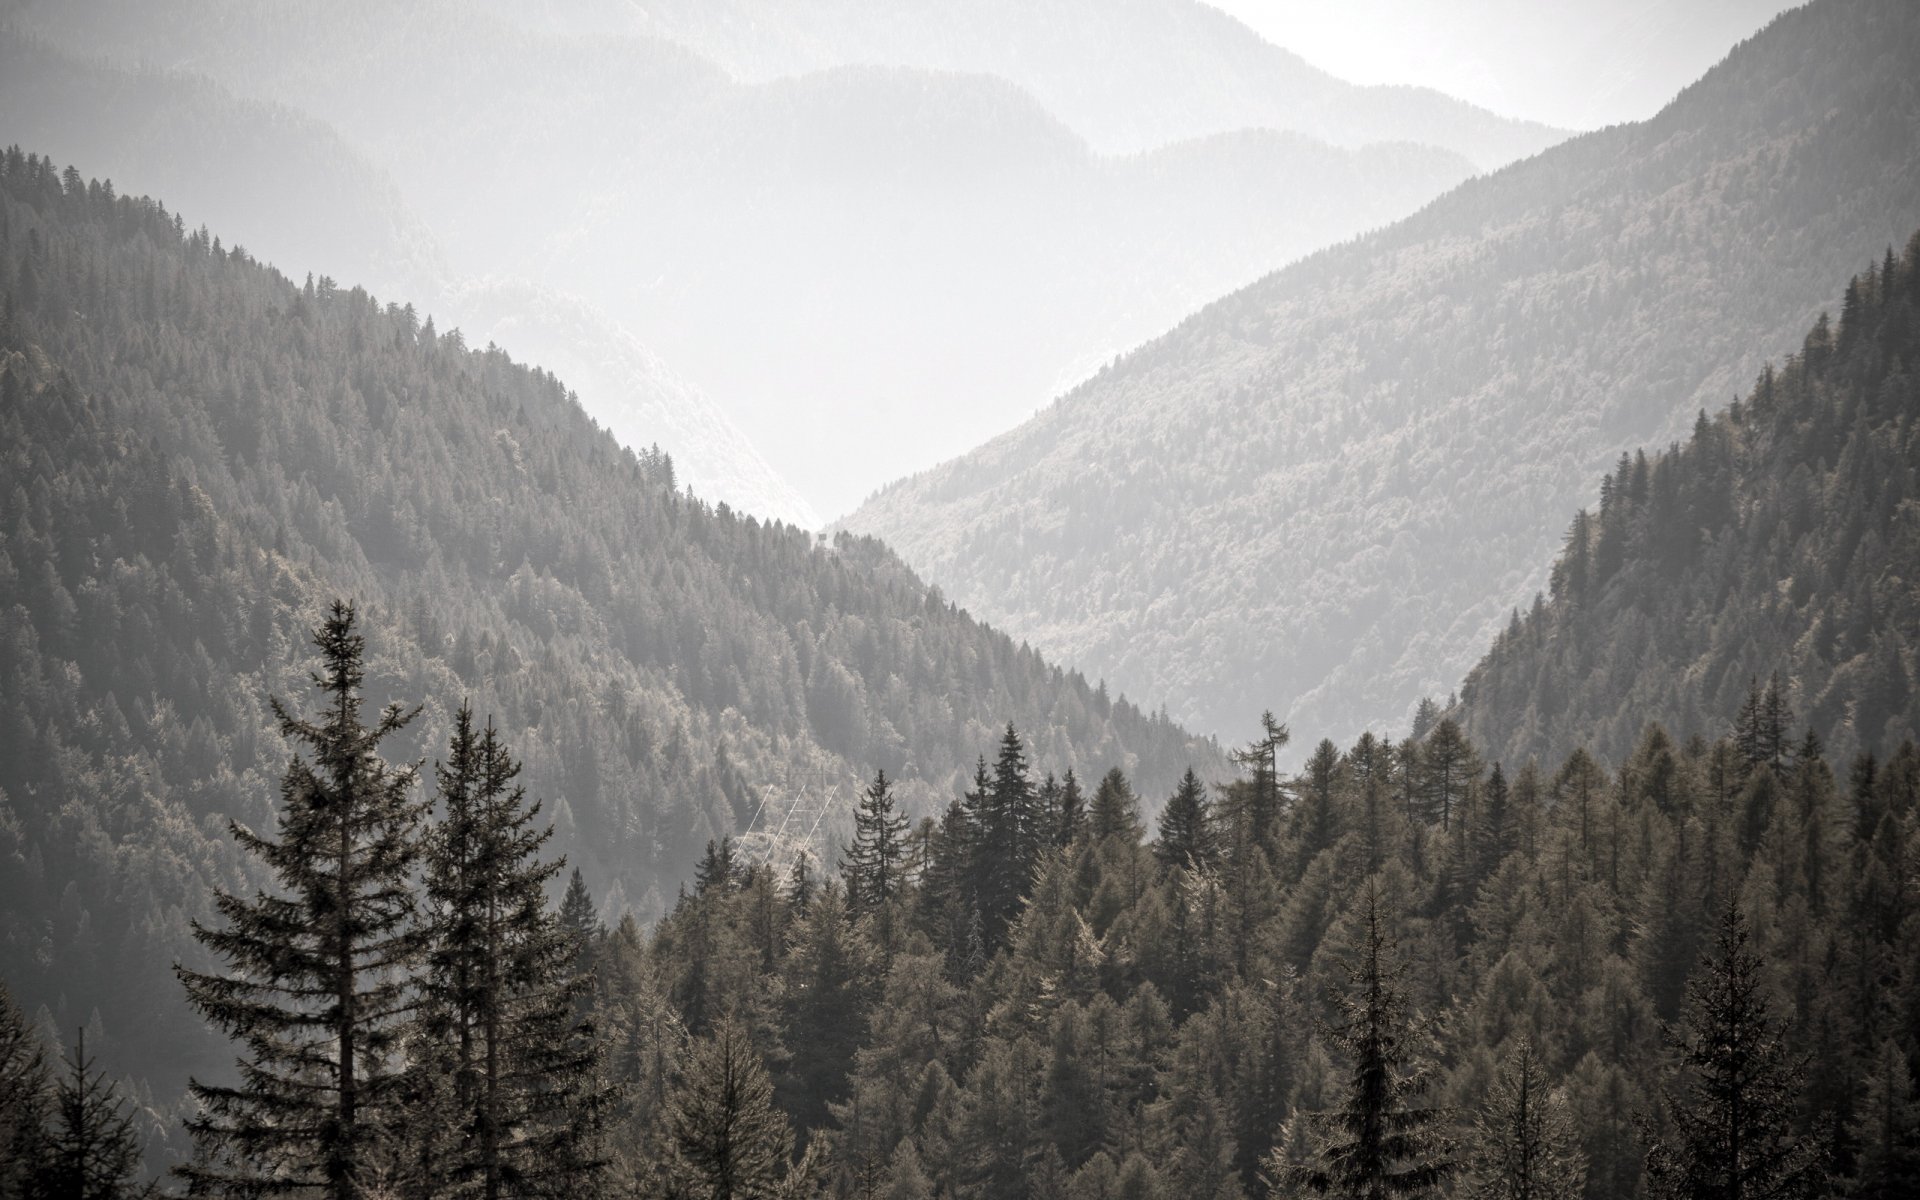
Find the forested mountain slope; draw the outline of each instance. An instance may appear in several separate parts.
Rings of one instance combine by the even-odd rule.
[[[515,276],[594,305],[748,429],[760,453],[825,518],[845,512],[874,487],[1011,427],[1058,391],[1207,301],[1301,255],[1403,216],[1473,173],[1476,162],[1407,128],[1344,147],[1248,116],[1172,147],[1156,142],[1125,158],[1101,153],[1015,79],[881,59],[746,83],[660,33],[558,32],[511,8],[461,0],[314,4],[223,0],[78,0],[14,6],[22,27],[74,52],[209,76],[242,97],[274,101],[326,122],[391,176],[412,211],[425,215],[455,277]],[[588,409],[613,424],[594,391],[580,384]],[[1074,61],[1100,62],[1091,44],[1072,51]],[[1192,49],[1191,67],[1225,50]]]
[[[1551,598],[1539,597],[1524,618],[1517,614],[1460,689],[1460,720],[1474,739],[1508,761],[1556,759],[1582,745],[1611,760],[1625,756],[1650,720],[1682,737],[1724,729],[1739,712],[1755,681],[1779,674],[1785,699],[1842,760],[1862,751],[1884,752],[1920,729],[1912,705],[1920,613],[1920,437],[1913,428],[1920,401],[1920,234],[1898,259],[1893,252],[1848,284],[1837,325],[1823,315],[1795,354],[1765,372],[1746,398],[1711,418],[1702,413],[1689,440],[1654,456],[1627,457],[1603,480],[1598,511],[1578,513],[1550,577]]]
[[[1920,49],[1920,8],[1890,0],[1825,0],[1781,17],[1650,121],[1588,135],[1461,187],[1404,222],[1281,271],[1193,316],[1002,438],[876,495],[844,524],[879,536],[964,602],[1067,661],[1096,662],[1131,693],[1163,697],[1180,720],[1220,731],[1269,706],[1295,725],[1346,737],[1371,722],[1401,720],[1422,693],[1445,693],[1503,625],[1513,597],[1543,586],[1561,523],[1623,446],[1669,440],[1754,378],[1768,349],[1796,340],[1858,262],[1920,227],[1920,93],[1910,68]]]
[[[756,515],[812,525],[820,519],[710,399],[678,377],[634,336],[592,305],[490,268],[482,279],[457,277],[437,237],[402,195],[393,178],[329,124],[279,103],[244,99],[203,76],[139,65],[123,67],[66,53],[49,43],[0,26],[0,144],[58,147],[105,179],[134,180],[257,256],[297,276],[307,272],[355,281],[379,296],[404,296],[447,326],[458,325],[476,346],[495,341],[517,357],[562,373],[598,421],[635,450],[657,443],[673,454],[683,480],[708,499],[727,501]]]
[[[676,490],[670,458],[626,452],[586,417],[559,379],[424,325],[413,311],[323,283],[300,286],[163,211],[14,150],[0,166],[0,679],[0,974],[66,1029],[100,1012],[107,1062],[179,1080],[206,1042],[183,1007],[153,1003],[213,885],[247,888],[226,819],[266,828],[286,754],[267,697],[305,695],[308,629],[328,596],[357,598],[369,640],[368,700],[426,704],[396,754],[437,754],[451,709],[467,697],[512,740],[567,852],[613,909],[658,915],[708,840],[745,825],[771,783],[860,777],[884,765],[916,806],[945,802],[1009,718],[1032,731],[1035,764],[1050,770],[1123,763],[1158,795],[1190,764],[1221,768],[1219,749],[1056,668],[945,602],[875,542],[759,523]],[[140,1057],[114,1055],[138,1022]]]

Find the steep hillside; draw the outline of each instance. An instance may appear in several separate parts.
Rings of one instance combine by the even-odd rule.
[[[107,179],[136,180],[256,255],[297,275],[308,272],[356,281],[380,296],[403,295],[481,345],[492,339],[518,357],[558,368],[600,421],[635,450],[657,442],[673,454],[683,480],[709,499],[723,499],[754,514],[815,526],[820,516],[769,467],[746,436],[706,396],[676,376],[631,332],[585,301],[493,272],[484,280],[456,279],[435,235],[406,203],[392,178],[327,124],[280,104],[242,99],[204,77],[146,66],[120,67],[67,55],[49,44],[0,27],[0,143],[58,147]]]
[[[771,787],[851,781],[883,765],[914,808],[943,804],[1009,718],[1028,731],[1037,768],[1128,766],[1148,795],[1164,795],[1188,764],[1223,769],[1219,750],[1057,668],[946,603],[875,542],[845,536],[824,547],[808,532],[749,519],[678,491],[669,459],[626,452],[586,417],[557,378],[423,325],[413,311],[323,283],[299,286],[167,213],[15,151],[0,159],[0,677],[0,974],[67,1028],[98,1008],[115,1069],[161,1068],[175,1080],[206,1046],[186,1011],[151,1006],[213,884],[246,885],[225,821],[264,826],[287,753],[266,700],[305,694],[305,630],[327,596],[357,597],[368,620],[370,699],[426,704],[399,754],[433,755],[462,696],[499,720],[560,828],[560,844],[614,911],[659,914],[707,840],[746,826]],[[142,1059],[110,1051],[140,1021]]]
[[[1689,440],[1653,457],[1625,458],[1603,482],[1598,510],[1577,515],[1550,578],[1551,594],[1513,621],[1460,689],[1460,719],[1471,736],[1497,757],[1554,761],[1582,744],[1609,761],[1625,758],[1648,722],[1659,722],[1677,736],[1712,735],[1732,724],[1755,680],[1780,674],[1788,703],[1841,760],[1863,751],[1886,753],[1919,728],[1912,706],[1920,609],[1920,378],[1920,234],[1897,260],[1893,253],[1848,284],[1837,327],[1824,316],[1779,370],[1769,367],[1746,398],[1712,418],[1701,415]]]
[[[390,174],[412,211],[426,215],[455,277],[513,276],[593,305],[731,415],[777,471],[825,517],[845,512],[876,486],[1009,428],[1062,388],[1209,300],[1303,254],[1403,216],[1473,173],[1474,161],[1397,126],[1379,128],[1363,148],[1334,146],[1288,127],[1241,135],[1265,119],[1249,113],[1195,132],[1237,131],[1135,157],[1104,156],[1017,81],[985,72],[866,61],[744,83],[655,30],[650,34],[553,31],[510,9],[446,0],[315,5],[213,0],[80,0],[62,5],[16,5],[20,20],[44,38],[125,64],[157,62],[324,120]],[[1211,77],[1205,46],[1191,48],[1172,79]],[[583,387],[583,403],[612,425],[611,409]],[[1075,61],[1103,62],[1092,44],[1072,52]]]
[[[1237,734],[1248,713],[1271,707],[1296,725],[1347,738],[1369,723],[1399,722],[1422,693],[1445,693],[1503,625],[1512,599],[1543,585],[1561,522],[1622,447],[1679,437],[1702,407],[1716,407],[1759,372],[1766,349],[1799,337],[1857,262],[1920,227],[1920,90],[1909,67],[1920,52],[1920,8],[1890,0],[1828,0],[1783,16],[1650,121],[1591,134],[1462,187],[1396,226],[1301,262],[1211,306],[1066,396],[1022,427],[953,462],[885,490],[844,523],[878,535],[957,598],[1065,661],[1096,662],[1132,694],[1163,698],[1181,721]]]

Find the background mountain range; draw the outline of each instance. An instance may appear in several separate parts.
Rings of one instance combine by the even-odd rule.
[[[245,243],[295,273],[311,268],[409,298],[462,325],[460,280],[513,278],[591,306],[717,404],[797,497],[753,463],[722,468],[739,446],[704,444],[697,425],[660,438],[708,494],[805,525],[846,509],[879,484],[1005,429],[1058,391],[1207,300],[1299,255],[1404,215],[1471,174],[1557,141],[1558,131],[1503,119],[1427,91],[1354,88],[1313,69],[1202,4],[1144,3],[1095,12],[1079,1],[915,9],[905,20],[877,21],[865,6],[665,7],[459,3],[241,4],[223,0],[12,2],[15,27],[88,60],[208,78],[231,95],[316,119],[387,179],[409,213],[423,214],[436,246],[431,288],[342,242],[325,261],[297,256],[307,245],[264,227]],[[2,137],[37,144],[65,129],[64,110],[22,86]],[[589,410],[620,432],[622,377],[578,383]],[[193,151],[195,134],[167,137],[148,124],[149,144]],[[105,175],[128,175],[111,155],[87,160]],[[210,165],[217,176],[251,165],[236,155]],[[270,207],[253,209],[255,225],[276,223]],[[775,62],[773,44],[808,48]]]
[[[880,536],[963,603],[1068,662],[1096,663],[1131,694],[1164,700],[1179,721],[1234,734],[1265,706],[1301,728],[1345,738],[1453,687],[1516,606],[1542,588],[1567,515],[1589,499],[1591,482],[1624,447],[1664,444],[1749,384],[1769,354],[1794,344],[1854,267],[1920,226],[1920,95],[1907,64],[1920,45],[1920,10],[1886,0],[1825,0],[1782,16],[1649,121],[1590,134],[1460,187],[1410,219],[1282,270],[1200,312],[981,449],[881,492],[844,523]]]

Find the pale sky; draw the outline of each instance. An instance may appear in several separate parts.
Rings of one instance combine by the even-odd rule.
[[[1774,0],[1331,0],[1208,0],[1282,46],[1353,83],[1420,83],[1506,114],[1579,129],[1648,117],[1735,46],[1794,3]]]

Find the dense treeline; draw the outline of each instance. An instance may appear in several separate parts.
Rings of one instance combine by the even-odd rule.
[[[228,818],[265,829],[288,748],[267,699],[299,688],[314,595],[358,598],[372,703],[417,696],[429,707],[392,748],[400,762],[431,756],[463,698],[494,717],[556,823],[556,846],[586,873],[607,915],[658,916],[707,841],[743,827],[767,785],[797,770],[854,780],[877,764],[897,775],[908,806],[929,807],[962,783],[960,768],[1006,716],[1047,734],[1034,755],[1055,769],[1118,761],[1165,788],[1189,762],[1219,764],[1218,749],[1060,669],[952,607],[876,543],[763,524],[679,491],[666,454],[631,455],[590,422],[560,382],[493,349],[471,350],[410,310],[322,280],[296,285],[159,207],[15,150],[0,157],[0,677],[0,966],[23,1006],[61,1029],[89,1025],[89,1046],[117,1070],[177,1081],[214,1049],[182,1006],[151,1004],[215,888],[244,893],[260,876],[223,834]],[[158,1112],[170,1097],[140,1095],[142,1112]]]
[[[1780,368],[1768,367],[1747,396],[1713,417],[1701,412],[1690,439],[1655,456],[1625,455],[1602,483],[1598,510],[1577,513],[1551,576],[1551,596],[1538,596],[1526,617],[1518,613],[1460,690],[1461,720],[1471,735],[1503,756],[1557,758],[1581,744],[1612,760],[1630,751],[1646,721],[1657,720],[1682,737],[1722,727],[1755,691],[1754,681],[1778,671],[1786,699],[1845,756],[1914,736],[1915,632],[1920,630],[1920,435],[1913,418],[1920,405],[1920,234],[1848,282],[1838,324],[1823,316]]]
[[[1118,770],[1089,790],[1031,775],[1012,729],[945,813],[909,832],[877,776],[839,879],[780,878],[713,845],[695,885],[650,933],[629,920],[589,938],[599,1024],[628,1104],[612,1128],[618,1176],[642,1194],[718,1196],[733,1154],[752,1155],[766,1196],[791,1163],[836,1197],[1229,1197],[1274,1195],[1540,1197],[1907,1195],[1920,1185],[1920,890],[1920,749],[1854,762],[1843,781],[1775,692],[1719,740],[1676,743],[1656,724],[1615,771],[1579,750],[1549,770],[1490,762],[1444,717],[1422,739],[1320,742],[1296,777],[1272,771],[1287,730],[1272,722],[1242,755],[1243,777],[1215,787],[1183,779],[1149,835],[1139,799]],[[724,1110],[756,1132],[725,1151],[701,1133]],[[722,1097],[719,1066],[753,1080],[750,1096]],[[691,1160],[707,1183],[674,1192]]]
[[[1759,696],[1724,739],[1676,745],[1657,724],[1616,772],[1577,750],[1552,773],[1486,763],[1450,718],[1398,743],[1366,734],[1345,750],[1321,741],[1297,776],[1275,772],[1289,730],[1268,718],[1231,782],[1182,777],[1151,832],[1126,775],[1035,777],[1011,725],[944,813],[910,823],[881,771],[864,793],[852,842],[831,878],[802,859],[785,877],[712,841],[691,886],[650,933],[629,915],[605,928],[577,871],[556,907],[545,817],[495,728],[458,709],[429,795],[384,749],[421,711],[394,705],[363,719],[364,649],[350,609],[337,603],[318,630],[313,716],[274,707],[298,753],[284,772],[273,834],[234,823],[236,844],[272,868],[267,891],[218,896],[219,918],[196,929],[218,965],[179,971],[192,1003],[242,1047],[237,1080],[195,1084],[194,1156],[178,1171],[198,1195],[659,1197],[1261,1197],[1897,1197],[1920,1187],[1920,747],[1855,761],[1843,786],[1774,688]],[[130,1195],[140,1187],[128,1112],[79,1048],[58,1084],[22,1013],[0,1004],[0,1131],[12,1149],[0,1196]],[[61,1191],[83,1169],[98,1186]]]

